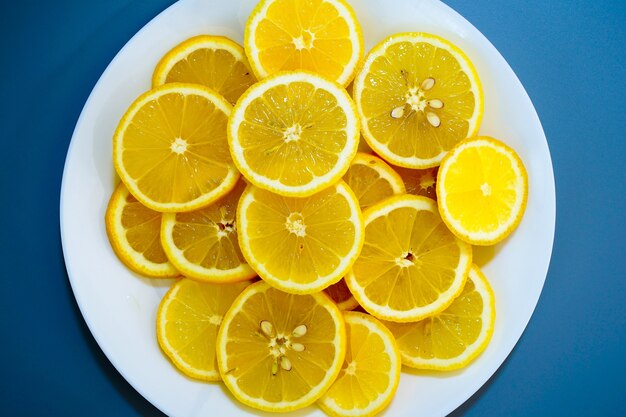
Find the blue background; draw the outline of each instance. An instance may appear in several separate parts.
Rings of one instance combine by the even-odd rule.
[[[513,67],[535,104],[547,136],[553,159],[557,193],[557,228],[552,261],[542,296],[527,330],[506,362],[484,387],[452,415],[457,416],[626,416],[626,329],[625,200],[626,116],[626,5],[625,1],[557,0],[447,0],[448,4],[461,13],[490,39]],[[46,0],[1,1],[0,127],[2,132],[0,150],[0,251],[3,288],[0,297],[0,356],[3,363],[0,382],[0,414],[15,416],[153,416],[161,413],[142,398],[112,367],[91,336],[74,301],[63,261],[59,230],[59,195],[64,159],[75,124],[88,95],[108,63],[132,35],[173,1],[169,0],[50,1]]]

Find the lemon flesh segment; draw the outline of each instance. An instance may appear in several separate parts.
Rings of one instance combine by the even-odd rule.
[[[185,40],[167,53],[157,65],[153,74],[152,82],[153,88],[164,84],[177,82],[199,84],[206,86],[223,96],[233,106],[242,93],[256,82],[242,47],[230,39],[222,36],[200,35]]]
[[[313,71],[344,86],[348,85],[353,78],[363,55],[363,35],[354,13],[350,6],[343,0],[262,0],[252,12],[246,24],[244,38],[246,52],[257,78],[262,79],[279,71],[304,70]]]
[[[367,142],[376,153],[392,164],[415,169],[422,169],[437,166],[443,157],[455,144],[478,131],[483,113],[483,94],[480,81],[471,61],[459,48],[443,38],[425,33],[401,33],[385,39],[371,50],[354,82],[354,97],[362,124],[362,132]]]
[[[438,167],[423,169],[413,169],[401,167],[392,167],[399,174],[403,181],[406,188],[406,192],[409,194],[425,196],[437,201],[436,188],[436,184],[438,171]]]
[[[160,241],[161,213],[157,212],[146,207],[139,202],[129,193],[124,184],[120,183],[114,191],[110,199],[105,216],[105,222],[107,234],[112,247],[117,256],[125,265],[134,271],[145,276],[159,278],[169,278],[179,276],[179,272],[168,260]]]
[[[403,195],[390,198],[367,209],[364,214],[365,228],[365,241],[360,254],[346,278],[346,282],[360,305],[371,314],[382,319],[401,322],[415,321],[444,310],[461,291],[471,265],[472,253],[471,246],[459,239],[450,232],[439,216],[435,202],[425,197],[408,195]]]
[[[243,255],[260,277],[279,289],[292,293],[311,293],[319,291],[338,281],[351,267],[363,244],[363,219],[356,198],[347,185],[342,181],[310,197],[303,198],[285,197],[249,185],[240,200],[237,213],[239,229],[239,242]]]
[[[312,73],[294,72],[278,74],[254,85],[242,97],[234,108],[229,124],[229,143],[234,161],[247,180],[259,187],[287,196],[308,196],[336,182],[346,171],[357,150],[359,133],[359,125],[353,102],[344,89]]]
[[[389,404],[397,389],[400,377],[401,367],[400,353],[393,335],[383,324],[373,317],[367,314],[356,312],[345,312],[344,319],[346,324],[347,344],[346,354],[341,371],[333,384],[322,398],[318,401],[318,405],[329,415],[338,417],[357,416],[373,416],[382,410]]]
[[[350,291],[346,284],[344,279],[341,279],[340,281],[325,288],[324,291],[337,305],[339,309],[343,311],[347,311],[352,310],[358,306],[358,303]]]
[[[410,367],[425,369],[446,370],[458,369],[464,367],[477,357],[486,348],[493,334],[496,313],[494,294],[487,280],[477,266],[473,265],[463,290],[450,306],[440,313],[417,322],[409,323],[385,323],[396,338],[401,354],[403,364]]]
[[[221,379],[217,366],[216,351],[216,341],[218,330],[225,314],[236,297],[251,283],[243,282],[232,284],[223,284],[201,283],[190,279],[182,278],[174,284],[161,300],[157,313],[156,328],[158,342],[162,350],[177,368],[186,375],[197,379],[209,381],[217,381]]]
[[[518,226],[525,210],[528,194],[528,177],[522,161],[512,148],[498,140],[488,137],[475,137],[462,142],[452,150],[442,163],[438,176],[437,192],[439,197],[439,210],[443,219],[452,231],[462,239],[475,245],[491,245],[503,240]]]
[[[340,311],[324,293],[305,295],[288,294],[259,281],[246,289],[235,301],[225,317],[218,335],[217,354],[219,369],[225,384],[234,396],[243,403],[255,408],[268,411],[289,411],[307,406],[323,395],[339,373],[346,351],[346,337],[344,320]]]
[[[388,165],[382,160],[375,156],[362,153],[357,153],[343,179],[354,192],[358,200],[362,210],[391,196],[405,193],[405,187],[401,177]]]
[[[243,281],[253,277],[257,274],[246,262],[240,250],[237,235],[236,209],[240,197],[246,185],[244,181],[240,180],[234,189],[221,199],[206,207],[191,212],[175,213],[163,213],[162,229],[161,234],[162,244],[169,259],[185,276],[204,281],[219,283]]]
[[[207,205],[216,200],[233,188],[239,176],[230,156],[227,140],[226,127],[231,108],[224,98],[205,87],[191,84],[171,83],[156,88],[140,96],[130,107],[120,122],[113,138],[113,157],[116,170],[131,193],[145,205],[154,210],[163,212],[188,211]]]

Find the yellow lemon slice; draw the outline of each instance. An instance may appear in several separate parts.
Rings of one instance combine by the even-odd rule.
[[[157,65],[153,74],[152,82],[153,88],[168,83],[177,82],[201,84],[217,92],[233,105],[245,90],[251,86],[256,80],[250,68],[246,57],[243,48],[235,42],[223,36],[199,35],[186,40],[175,47],[164,56]]]
[[[243,254],[248,262],[262,278],[281,290],[293,293],[311,293],[316,292],[338,281],[348,270],[356,258],[363,243],[363,229],[362,216],[355,196],[346,184],[342,181],[310,197],[303,198],[283,197],[254,186],[249,186],[241,197],[237,211],[239,244]]]
[[[113,250],[122,262],[131,269],[136,272],[149,277],[159,277],[166,278],[181,275],[178,271],[169,261],[161,245],[160,236],[161,214],[146,207],[139,202],[129,193],[124,184],[120,183],[111,196],[105,216],[106,231]]]
[[[354,13],[350,6],[343,0],[261,0],[248,18],[245,29],[244,46],[252,67],[258,79],[262,79],[279,71],[304,69],[315,72],[344,86],[348,85],[353,78],[363,55],[363,35]]]
[[[202,283],[184,278],[174,284],[162,299],[157,312],[156,327],[157,337],[160,347],[178,369],[186,375],[197,379],[209,381],[216,381],[221,379],[218,369],[215,350],[217,333],[224,316],[234,300],[250,283],[222,284]]]
[[[191,212],[175,213],[163,213],[162,228],[161,232],[162,244],[169,259],[185,276],[205,281],[219,283],[240,281],[250,279],[256,275],[255,271],[247,264],[240,250],[237,235],[236,209],[240,197],[246,185],[244,181],[240,180],[236,187],[227,195],[211,205]]]
[[[373,155],[369,155],[364,153],[357,153],[343,179],[354,192],[358,200],[362,210],[389,197],[406,192],[402,179],[392,168],[379,158]]]
[[[257,409],[282,412],[301,408],[313,403],[326,392],[339,373],[346,351],[346,337],[344,320],[340,311],[332,301],[324,294],[297,295],[285,293],[261,281],[250,286],[237,298],[224,318],[217,339],[217,356],[220,373],[227,387],[239,401]]]
[[[528,192],[528,178],[524,165],[515,151],[501,141],[488,137],[475,137],[462,142],[454,148],[444,160],[439,170],[437,184],[437,192],[441,216],[452,232],[464,240],[475,245],[492,245],[504,239],[519,225],[526,207]]]
[[[140,96],[130,107],[119,123],[113,139],[113,157],[115,169],[129,190],[138,200],[151,209],[164,212],[189,211],[209,204],[222,196],[235,186],[239,175],[230,157],[226,135],[226,128],[231,106],[224,98],[205,87],[191,84],[171,83],[156,88]]]
[[[402,363],[407,366],[416,368],[442,370],[450,370],[462,368],[468,364],[480,354],[487,346],[493,333],[496,312],[494,294],[488,282],[477,266],[473,265],[461,294],[443,311],[433,316],[414,323],[385,323],[396,338],[402,357]]]
[[[460,49],[445,39],[427,33],[400,33],[385,39],[371,50],[354,82],[354,97],[362,124],[362,132],[367,142],[375,152],[392,164],[409,168],[420,169],[437,166],[447,151],[460,141],[475,134],[478,130],[483,114],[483,94],[480,81],[472,63]]]
[[[437,200],[436,189],[436,183],[438,171],[438,167],[423,169],[412,169],[400,167],[393,167],[395,171],[399,174],[403,181],[406,188],[406,193],[428,197],[436,201]]]
[[[304,72],[280,73],[254,85],[243,95],[234,108],[229,123],[228,137],[233,159],[242,174],[253,184],[281,195],[294,196],[308,196],[334,183],[346,172],[358,146],[359,126],[353,103],[345,90],[313,73]]]
[[[346,278],[346,282],[360,305],[367,311],[379,318],[399,322],[415,321],[444,310],[462,290],[471,264],[472,246],[455,237],[442,221],[434,201],[425,197],[403,195],[390,198],[364,211],[365,239],[363,249]]]
[[[356,417],[373,416],[386,408],[392,399],[397,389],[400,377],[401,363],[400,353],[393,335],[383,324],[370,315],[357,312],[345,312],[344,316],[347,336],[347,350],[340,374],[323,397],[318,402],[319,406],[329,415],[333,417]]]

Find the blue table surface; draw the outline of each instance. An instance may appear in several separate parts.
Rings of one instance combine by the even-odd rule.
[[[453,416],[626,416],[626,333],[625,194],[626,122],[626,2],[579,0],[447,0],[448,4],[462,14],[490,39],[512,66],[526,88],[540,116],[552,154],[557,188],[557,227],[551,265],[540,301],[527,329],[509,358],[484,387],[455,412]],[[99,348],[85,324],[75,302],[64,265],[59,230],[59,194],[65,156],[75,124],[88,95],[111,59],[133,34],[173,2],[169,0],[50,1],[28,0],[0,2],[1,83],[0,218],[3,295],[0,299],[0,354],[3,364],[0,382],[0,414],[10,416],[151,416],[162,415],[121,377]]]

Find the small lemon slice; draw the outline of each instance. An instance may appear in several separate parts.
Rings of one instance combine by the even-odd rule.
[[[454,148],[444,160],[439,170],[437,182],[437,193],[439,201],[439,209],[441,216],[452,232],[462,239],[474,245],[491,245],[501,241],[511,234],[520,223],[526,206],[528,195],[528,177],[522,161],[512,148],[500,141],[489,137],[475,137],[462,142]]]
[[[399,382],[402,362],[396,341],[391,333],[383,324],[373,317],[367,314],[356,312],[345,312],[344,316],[347,335],[347,350],[341,371],[333,384],[322,398],[318,401],[318,405],[329,415],[335,417],[358,417],[373,416],[383,410],[391,401],[397,389]]]
[[[157,311],[156,328],[157,338],[160,346],[163,351],[180,371],[193,378],[209,381],[216,381],[221,379],[218,370],[215,350],[217,333],[224,316],[234,300],[251,282],[244,282],[233,284],[222,284],[202,283],[189,279],[184,278],[174,283],[162,300]]]
[[[295,410],[311,404],[323,395],[339,374],[346,351],[346,336],[343,316],[334,303],[323,293],[304,295],[288,294],[272,287],[265,282],[261,281],[250,286],[237,298],[224,318],[217,339],[217,357],[220,373],[226,386],[239,401],[257,409],[280,412]]]
[[[404,184],[401,177],[388,165],[382,160],[376,156],[363,153],[357,153],[343,179],[353,191],[359,201],[360,207],[363,210],[374,204],[394,195],[403,194],[406,192]]]
[[[360,254],[346,278],[346,282],[358,302],[367,311],[378,318],[400,322],[415,321],[444,310],[462,290],[471,264],[472,247],[451,233],[441,219],[434,201],[426,197],[406,195],[392,197],[367,209],[364,214],[365,228],[365,241]]]
[[[317,292],[338,281],[348,270],[356,258],[363,243],[363,228],[362,217],[356,198],[350,189],[342,180],[338,183],[312,196],[304,198],[284,197],[250,185],[241,197],[237,211],[239,244],[243,254],[250,265],[262,278],[281,290],[293,293],[310,293]]]
[[[111,196],[105,216],[106,231],[113,250],[122,262],[132,270],[145,276],[159,278],[169,278],[181,275],[178,271],[169,261],[161,245],[160,237],[161,213],[151,210],[140,203],[129,193],[124,184],[120,183]]]
[[[175,213],[163,213],[161,236],[163,248],[171,261],[185,276],[199,280],[220,283],[240,281],[250,279],[256,275],[255,271],[247,264],[240,250],[237,235],[236,209],[240,197],[246,185],[244,181],[240,180],[236,187],[223,198],[208,206],[191,212]]]
[[[437,166],[445,155],[456,143],[478,132],[483,113],[483,95],[481,83],[473,65],[465,53],[446,39],[426,33],[401,33],[388,37],[371,50],[354,82],[354,97],[362,124],[362,133],[367,142],[376,153],[392,164],[415,169],[422,169]]]
[[[477,266],[473,265],[461,294],[443,311],[431,317],[412,323],[385,323],[397,339],[402,358],[403,364],[410,367],[425,369],[446,370],[458,369],[467,365],[481,353],[487,346],[493,333],[496,312],[494,294],[487,280]]]
[[[203,86],[191,84],[171,83],[156,88],[142,95],[133,102],[118,125],[113,140],[113,158],[115,169],[130,192],[142,203],[153,210],[164,212],[190,211],[205,206],[218,199],[235,186],[240,175],[231,159],[228,147],[226,128],[231,106],[223,97]]]
[[[246,57],[243,48],[235,42],[223,36],[199,35],[182,42],[167,53],[156,66],[152,80],[153,88],[164,84],[175,82],[201,84],[215,91],[224,97],[230,104],[234,105],[243,92],[253,84],[256,80],[250,68]]]
[[[343,88],[313,73],[301,71],[274,75],[254,85],[243,95],[234,108],[229,122],[228,139],[234,162],[248,181],[259,187],[281,195],[296,197],[309,196],[335,183],[344,175],[357,151],[359,132],[359,123],[352,100]]]
[[[306,70],[313,71],[344,86],[348,85],[353,78],[363,56],[363,35],[359,24],[351,7],[344,0],[261,0],[248,18],[245,29],[244,46],[252,67],[259,80],[280,71],[291,70]]]

